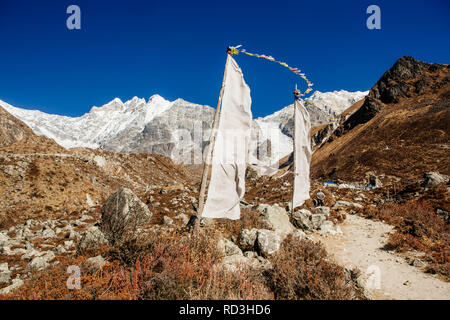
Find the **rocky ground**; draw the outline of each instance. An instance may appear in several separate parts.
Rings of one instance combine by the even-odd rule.
[[[300,241],[307,239],[323,243],[333,260],[348,270],[358,268],[361,272],[358,282],[366,298],[383,299],[449,299],[449,284],[436,276],[424,273],[425,259],[421,258],[424,254],[417,251],[401,254],[385,249],[389,234],[393,233],[393,227],[378,221],[374,221],[354,215],[367,207],[376,207],[382,199],[382,189],[322,188],[326,196],[324,206],[314,206],[311,200],[294,213],[288,212],[289,202],[280,201],[288,197],[290,189],[283,176],[266,181],[267,177],[256,176],[248,181],[249,191],[246,200],[241,203],[242,219],[236,222],[224,220],[202,220],[200,226],[219,232],[218,248],[222,256],[220,268],[231,272],[249,268],[264,272],[272,268],[272,259],[280,249],[284,240],[289,236]],[[171,185],[173,186],[148,188],[140,197],[127,188],[121,188],[107,199],[102,207],[96,206],[47,219],[30,219],[0,231],[0,294],[16,293],[26,282],[67,259],[85,255],[87,263],[99,269],[108,262],[109,257],[90,250],[104,246],[117,246],[129,234],[143,234],[157,230],[162,237],[170,237],[175,234],[191,234],[185,231],[186,224],[196,205],[197,186]],[[253,188],[268,190],[269,194],[278,196],[265,203],[251,198],[254,192]],[[373,268],[380,268],[380,287],[373,287]],[[438,179],[426,181],[440,185],[448,182],[445,176],[427,175]],[[313,199],[318,186],[314,184],[312,194]],[[382,183],[376,178],[372,182],[376,185]]]

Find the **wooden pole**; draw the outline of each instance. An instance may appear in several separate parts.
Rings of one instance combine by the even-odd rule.
[[[295,151],[296,141],[295,137],[296,135],[296,119],[297,109],[296,104],[297,96],[296,98],[297,89],[297,85],[295,86],[294,97],[294,125],[293,144],[293,173],[292,192],[292,200],[291,205],[292,215],[294,212],[294,189],[295,185],[296,169],[296,162],[297,156]]]
[[[226,78],[226,74],[227,66],[229,62],[230,53],[228,52],[224,71],[223,78],[218,100],[211,131],[210,142],[207,149],[207,153],[204,165],[203,167],[202,178],[199,197],[198,218],[202,216],[205,200],[207,181],[209,170],[211,165],[212,155],[214,147],[216,135],[216,132],[219,120],[222,100],[225,84]]]

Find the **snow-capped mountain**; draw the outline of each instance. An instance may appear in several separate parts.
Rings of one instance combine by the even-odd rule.
[[[42,135],[52,139],[65,148],[83,147],[92,148],[100,148],[117,152],[141,152],[162,154],[179,161],[182,153],[195,150],[194,157],[190,161],[201,162],[202,151],[208,143],[214,111],[210,106],[194,104],[181,99],[169,101],[158,95],[154,95],[147,100],[135,97],[129,101],[123,102],[117,98],[100,107],[95,106],[87,113],[80,117],[71,117],[47,114],[37,110],[28,110],[15,107],[0,100],[0,106],[26,124],[38,135]],[[253,125],[251,159],[265,159],[265,163],[276,161],[292,152],[293,106],[290,105],[267,117],[255,119]],[[342,90],[329,93],[315,92],[309,100],[315,106],[307,105],[313,126],[326,123],[334,116],[365,96],[368,92],[349,92]]]
[[[315,91],[308,100],[312,102],[315,106],[322,110],[326,113],[333,117],[337,116],[350,106],[363,98],[368,95],[369,91],[361,91],[351,92],[344,90],[328,92],[323,93],[319,91]]]

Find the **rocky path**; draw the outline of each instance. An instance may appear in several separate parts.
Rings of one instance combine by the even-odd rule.
[[[346,267],[358,267],[366,280],[366,284],[375,299],[441,299],[450,300],[450,283],[445,282],[432,275],[423,273],[418,267],[411,266],[400,256],[382,249],[386,242],[389,235],[393,231],[393,227],[382,222],[369,220],[355,215],[348,215],[346,220],[340,227],[343,232],[336,235],[324,234],[316,234],[311,237],[323,243],[330,254],[334,256],[335,260]]]

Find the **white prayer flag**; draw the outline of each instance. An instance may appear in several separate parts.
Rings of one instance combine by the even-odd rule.
[[[309,199],[310,185],[310,180],[309,176],[310,172],[310,164],[312,152],[311,150],[310,135],[311,124],[309,114],[302,101],[297,101],[296,99],[294,106],[294,121],[295,125],[294,136],[294,177],[293,200],[293,209],[303,204],[305,200]]]
[[[242,71],[234,59],[228,55],[229,59],[226,70],[226,78],[215,145],[213,151],[211,177],[208,192],[207,200],[201,216],[208,218],[225,218],[236,220],[240,218],[240,201],[245,193],[245,175],[252,120],[250,89],[244,80]]]

